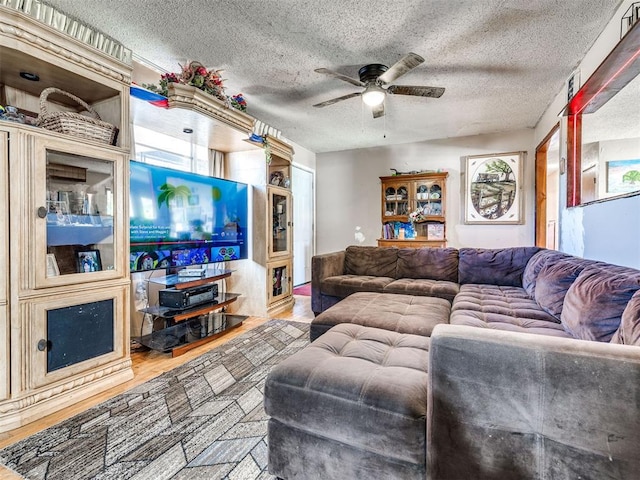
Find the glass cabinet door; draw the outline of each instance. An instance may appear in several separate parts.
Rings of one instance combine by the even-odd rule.
[[[440,182],[436,180],[422,180],[415,183],[415,196],[416,208],[421,208],[424,215],[431,216],[444,216],[443,205],[443,191]]]
[[[410,185],[406,182],[400,182],[396,183],[388,183],[383,186],[384,190],[383,195],[383,217],[389,220],[399,219],[395,217],[401,217],[400,220],[406,220],[406,216],[410,213]]]
[[[291,206],[291,193],[283,189],[269,187],[269,210],[271,214],[270,236],[269,243],[269,257],[275,257],[286,256],[290,255],[292,247],[291,242],[293,226],[291,221],[292,217]]]
[[[291,295],[291,283],[292,279],[291,274],[291,260],[284,260],[272,263],[267,265],[268,275],[268,283],[267,287],[268,293],[268,304],[271,304]]]
[[[35,201],[35,229],[37,241],[35,245],[35,262],[43,267],[36,269],[36,286],[40,287],[71,283],[82,283],[87,281],[86,275],[92,275],[91,279],[112,278],[123,275],[124,246],[117,239],[122,239],[122,204],[117,195],[122,190],[124,158],[118,153],[83,147],[83,155],[74,154],[73,144],[62,141],[47,141],[40,139],[36,140],[37,166],[33,196]]]

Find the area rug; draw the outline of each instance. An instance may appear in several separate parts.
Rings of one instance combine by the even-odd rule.
[[[271,320],[180,366],[57,425],[0,450],[0,463],[28,479],[41,480],[129,479],[164,480],[226,479],[233,480],[274,479],[267,473],[266,438],[267,417],[263,408],[263,389],[266,376],[272,367],[308,344],[309,324],[280,320]]]
[[[311,296],[311,283],[307,283],[296,287],[294,287],[293,292],[294,295],[309,296]]]

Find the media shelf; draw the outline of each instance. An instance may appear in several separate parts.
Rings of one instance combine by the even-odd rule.
[[[217,312],[210,313],[198,316],[162,329],[154,331],[150,334],[140,337],[136,339],[139,343],[149,348],[167,353],[171,352],[173,357],[178,356],[205,343],[209,342],[235,328],[239,327],[248,316],[234,315]]]
[[[191,294],[191,301],[194,297],[192,292],[200,292],[209,285],[215,288],[215,297],[183,308],[171,306],[153,306],[141,309],[140,312],[151,315],[153,319],[151,333],[141,336],[136,339],[140,344],[152,349],[167,353],[171,352],[173,357],[180,355],[188,351],[214,339],[231,329],[239,327],[248,316],[227,314],[221,311],[224,307],[236,301],[240,294],[234,293],[227,293],[217,294],[216,282],[230,276],[233,270],[215,269],[217,270],[207,270],[204,276],[188,277],[176,274],[159,277],[152,277],[149,281],[166,287],[171,293],[184,292],[185,296]],[[182,300],[179,293],[178,297]]]
[[[196,316],[206,314],[214,310],[220,309],[235,301],[241,295],[234,293],[225,293],[218,296],[215,300],[184,309],[159,306],[154,306],[141,309],[140,312],[150,314],[154,316],[172,320],[176,322],[182,321]]]

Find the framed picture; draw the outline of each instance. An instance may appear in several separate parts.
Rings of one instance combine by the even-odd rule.
[[[49,277],[59,276],[60,274],[59,268],[54,254],[47,254],[46,257],[46,265],[47,271],[46,276]]]
[[[640,159],[631,159],[629,160],[616,160],[606,162],[606,189],[607,193],[625,193],[637,191],[640,187]]]
[[[100,255],[100,251],[95,249],[90,250],[78,251],[76,253],[77,268],[77,272],[82,273],[86,273],[100,271],[102,270],[101,260]]]
[[[496,154],[471,156],[465,157],[465,224],[523,224],[522,199],[522,168],[525,152],[511,152]]]
[[[427,226],[427,240],[434,240],[439,241],[445,239],[444,224],[434,223],[429,223]]]

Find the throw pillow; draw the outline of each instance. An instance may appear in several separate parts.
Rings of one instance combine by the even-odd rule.
[[[393,247],[355,246],[350,246],[345,249],[345,274],[355,275],[390,277],[395,278],[397,259],[397,248]]]
[[[612,338],[611,343],[640,346],[640,289],[633,296],[627,305],[622,315],[620,326]]]
[[[609,342],[621,323],[621,317],[631,298],[640,288],[640,276],[612,273],[604,269],[593,267],[588,267],[583,270],[567,292],[561,314],[561,322],[566,331],[573,336],[580,339]]]
[[[523,273],[522,285],[531,299],[535,299],[535,288],[537,279],[540,271],[545,265],[562,260],[569,259],[577,260],[577,257],[555,250],[544,249],[531,257],[526,266]]]
[[[426,279],[456,282],[458,281],[458,250],[454,248],[436,248],[424,247],[422,248],[403,248],[398,250],[398,261],[397,278]]]
[[[564,299],[567,292],[585,266],[569,260],[565,260],[555,263],[548,263],[541,268],[536,279],[534,293],[534,297],[539,306],[545,311],[560,320]]]
[[[538,247],[511,247],[513,248],[490,249],[463,248],[459,249],[459,284],[485,284],[522,287],[522,277],[524,269],[531,257],[541,249]]]

